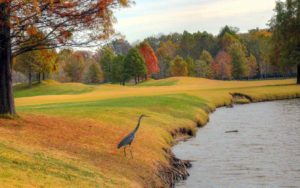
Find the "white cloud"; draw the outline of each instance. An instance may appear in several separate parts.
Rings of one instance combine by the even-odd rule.
[[[141,0],[133,7],[122,11],[117,14],[118,22],[116,25],[116,29],[127,36],[130,41],[133,41],[157,33],[168,33],[174,31],[180,31],[185,30],[194,31],[200,29],[215,33],[218,32],[221,27],[227,24],[239,27],[243,30],[255,27],[263,27],[272,16],[272,10],[275,6],[275,0],[209,0],[188,0],[184,1],[180,0],[148,1]]]

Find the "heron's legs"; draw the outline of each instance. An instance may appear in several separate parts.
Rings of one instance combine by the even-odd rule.
[[[126,147],[124,147],[124,155],[126,158]]]
[[[131,157],[133,158],[131,147],[131,145],[129,145]]]

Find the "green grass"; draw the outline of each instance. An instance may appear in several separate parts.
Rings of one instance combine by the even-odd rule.
[[[64,84],[53,81],[47,80],[49,81],[44,81],[40,84],[36,83],[31,86],[33,87],[29,89],[28,84],[19,84],[15,86],[14,87],[14,94],[15,98],[26,97],[36,96],[49,95],[53,95],[74,94],[80,94],[93,91],[95,87],[78,83],[66,83]]]
[[[149,96],[145,97],[141,96],[137,97],[130,97],[111,99],[97,101],[85,102],[60,103],[56,104],[52,104],[38,105],[18,107],[17,110],[21,112],[39,113],[46,114],[75,116],[82,117],[92,117],[101,116],[105,113],[110,112],[116,112],[124,110],[125,112],[128,108],[135,109],[140,109],[140,111],[145,111],[149,112],[154,113],[170,114],[177,117],[187,118],[192,119],[196,113],[192,113],[198,108],[205,106],[205,101],[199,98],[200,97],[190,96],[186,94],[169,94],[171,95]]]

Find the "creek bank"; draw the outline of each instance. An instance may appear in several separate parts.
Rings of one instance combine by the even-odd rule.
[[[163,165],[159,165],[157,169],[158,175],[166,186],[171,188],[175,187],[176,182],[188,179],[189,174],[187,169],[192,167],[191,160],[184,160],[177,158],[171,150],[164,149],[165,152],[169,161],[169,166]],[[216,106],[217,108],[222,107],[232,107],[236,104],[246,104],[256,102],[260,102],[276,100],[283,100],[287,99],[300,98],[300,95],[294,95],[292,96],[288,95],[284,95],[279,97],[273,96],[275,97],[267,98],[255,99],[249,95],[242,93],[235,92],[230,94],[232,98],[229,104],[224,103],[223,105]],[[174,140],[172,144],[174,145],[181,141],[185,141],[192,137],[196,136],[196,132],[189,128],[183,128],[185,127],[170,132]],[[205,121],[201,121],[197,120],[195,127],[200,128],[205,126],[209,120],[209,118]],[[214,109],[207,110],[207,107],[204,111],[205,111],[208,115],[214,111]]]

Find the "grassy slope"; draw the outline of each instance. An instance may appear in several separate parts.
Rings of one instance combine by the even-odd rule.
[[[22,118],[15,120],[0,120],[0,184],[9,187],[19,186],[32,187],[40,186],[51,187],[55,185],[61,187],[134,187],[153,186],[161,183],[155,172],[158,164],[167,164],[167,159],[162,148],[169,148],[172,141],[170,132],[180,127],[187,127],[196,132],[195,122],[199,121],[203,123],[208,119],[207,111],[231,102],[230,92],[237,92],[249,95],[256,101],[272,99],[289,98],[300,96],[300,86],[294,85],[295,80],[258,81],[244,82],[231,81],[227,82],[192,78],[171,78],[166,80],[156,81],[151,81],[140,86],[123,87],[115,85],[93,86],[78,85],[80,89],[70,89],[66,92],[65,88],[69,88],[70,84],[51,84],[51,95],[43,96],[34,96],[48,94],[47,83],[36,92],[35,88],[26,91],[18,90],[16,96],[31,96],[16,99],[17,109]],[[116,149],[116,145],[124,135],[134,128],[137,118],[142,112],[151,116],[143,121],[133,146],[134,159],[124,158],[123,152]]]
[[[88,92],[91,92],[93,89],[93,87],[78,83],[67,83],[63,84],[50,80],[45,80],[47,81],[43,81],[43,83],[39,84],[35,84],[31,87],[33,88],[28,88],[28,84],[19,84],[15,86],[14,87],[14,95],[16,98],[23,97],[37,96],[48,95],[52,95],[73,94],[80,94]]]

